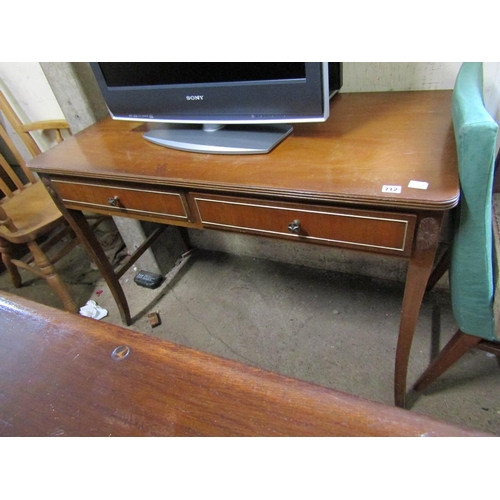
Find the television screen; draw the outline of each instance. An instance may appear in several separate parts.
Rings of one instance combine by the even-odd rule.
[[[329,99],[342,85],[342,63],[201,63],[138,63],[90,63],[111,115],[116,119],[148,121],[164,124],[148,132],[145,138],[160,145],[191,151],[235,154],[268,152],[293,130],[290,124],[301,122],[325,121],[329,114]]]

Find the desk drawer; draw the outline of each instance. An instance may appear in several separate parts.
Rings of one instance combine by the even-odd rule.
[[[276,202],[192,193],[192,203],[197,208],[202,225],[207,228],[230,230],[335,246],[406,256],[411,254],[412,244],[416,221],[416,215],[385,212],[374,210],[353,210],[322,206]]]
[[[171,220],[190,221],[189,214],[183,193],[159,189],[155,190],[149,186],[143,188],[139,186],[109,185],[100,182],[68,181],[53,178],[52,184],[68,208],[74,208],[112,215],[126,216],[151,220],[159,220],[166,219]]]

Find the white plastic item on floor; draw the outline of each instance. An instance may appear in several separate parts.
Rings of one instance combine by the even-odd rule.
[[[79,311],[80,315],[88,317],[99,320],[107,316],[108,315],[108,311],[100,306],[93,300],[88,300],[85,306],[81,307]]]

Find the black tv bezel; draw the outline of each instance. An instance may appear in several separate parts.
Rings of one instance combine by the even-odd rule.
[[[109,110],[113,118],[118,119],[162,122],[167,123],[207,123],[228,124],[291,123],[326,120],[329,112],[328,98],[342,86],[342,63],[308,63],[305,66],[306,79],[301,80],[241,82],[237,84],[233,82],[213,84],[176,85],[137,87],[108,87],[100,67],[100,63],[90,63],[92,69]],[[328,88],[325,89],[324,73],[328,67]],[[187,100],[186,96],[203,96],[203,100]]]

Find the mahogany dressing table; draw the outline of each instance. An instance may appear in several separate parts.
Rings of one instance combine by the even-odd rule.
[[[267,155],[212,155],[171,150],[148,142],[142,138],[143,131],[158,125],[107,119],[95,124],[32,160],[28,166],[38,173],[107,281],[125,323],[131,324],[129,307],[119,281],[121,274],[112,269],[82,213],[88,211],[198,229],[210,228],[278,238],[299,242],[332,246],[399,257],[408,261],[395,366],[395,401],[398,406],[405,406],[406,376],[410,349],[424,292],[434,263],[443,216],[459,202],[459,187],[455,144],[451,119],[451,91],[338,94],[332,99],[330,117],[326,123],[294,125],[294,133]]]

